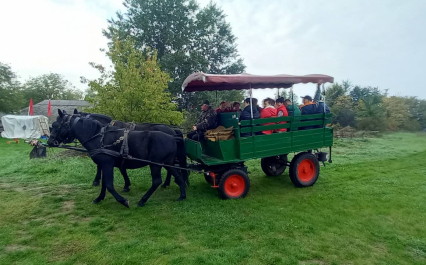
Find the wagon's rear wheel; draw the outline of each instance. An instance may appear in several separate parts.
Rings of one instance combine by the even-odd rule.
[[[289,171],[290,178],[294,185],[298,187],[306,187],[314,185],[317,180],[319,176],[320,167],[318,160],[315,155],[309,153],[303,152],[305,153],[300,153],[295,156],[292,160],[290,164],[290,173]]]
[[[264,173],[268,176],[278,176],[282,174],[285,170],[287,165],[287,155],[280,155],[282,156],[277,156],[262,158],[261,161],[261,167]]]
[[[244,171],[236,169],[232,169],[224,173],[221,177],[218,189],[219,195],[222,199],[235,199],[242,198],[246,196],[250,188],[250,179]]]

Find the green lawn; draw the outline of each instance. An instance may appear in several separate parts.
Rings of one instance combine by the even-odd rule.
[[[144,208],[137,208],[136,204],[151,184],[148,169],[128,171],[133,184],[129,194],[124,194],[130,201],[131,209],[121,206],[108,193],[105,201],[98,205],[92,205],[90,201],[98,195],[99,187],[90,187],[97,168],[88,157],[55,158],[51,155],[46,159],[29,160],[30,147],[23,143],[7,145],[5,139],[0,139],[0,264],[44,264],[53,262],[59,264],[319,264],[426,264],[426,134],[397,133],[374,139],[350,139],[336,140],[333,155],[333,163],[321,168],[320,178],[314,187],[301,189],[293,187],[286,171],[281,177],[266,177],[260,169],[259,161],[248,161],[252,188],[245,199],[223,201],[218,198],[217,191],[209,187],[201,175],[192,174],[187,200],[179,203],[174,201],[179,195],[178,187],[174,184],[167,190],[158,189]],[[122,177],[116,173],[116,186],[120,191],[123,184]]]

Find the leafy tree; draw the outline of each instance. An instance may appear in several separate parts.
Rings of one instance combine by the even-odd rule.
[[[416,128],[421,129],[425,129],[426,127],[426,100],[422,100],[415,97],[405,97],[405,101],[409,111],[412,117],[412,121],[408,122],[406,122],[408,123],[403,125],[403,129],[410,130],[416,130]]]
[[[380,103],[376,103],[374,97],[366,97],[363,99],[359,99],[357,103],[356,112],[357,121],[356,122],[356,127],[362,130],[381,131],[385,131],[387,127],[386,120],[386,110],[384,106]]]
[[[334,83],[326,89],[326,103],[331,109],[336,102],[338,98],[346,95],[348,91],[349,90],[346,90],[344,86],[338,83]]]
[[[106,114],[118,120],[140,122],[155,122],[167,124],[180,124],[183,120],[183,114],[176,110],[177,104],[171,100],[171,94],[166,91],[168,84],[171,80],[168,74],[162,71],[157,62],[157,52],[152,52],[147,56],[141,51],[135,48],[135,43],[129,36],[125,40],[113,39],[113,43],[107,53],[114,66],[113,70],[107,70],[101,65],[97,65],[91,62],[91,65],[100,71],[101,75],[98,79],[89,81],[89,90],[92,94],[87,98],[94,106],[90,109],[94,112]]]
[[[65,80],[63,76],[54,72],[49,74],[45,74],[34,78],[30,78],[23,86],[23,91],[25,99],[28,103],[31,97],[34,103],[35,104],[42,101],[47,99],[68,100],[78,100],[82,99],[82,92],[74,87],[69,81]]]
[[[368,104],[377,104],[381,103],[383,95],[380,90],[376,87],[363,87],[355,86],[354,88],[350,90],[350,95],[352,99],[352,101],[356,104],[361,100],[368,101]]]
[[[22,108],[24,104],[24,99],[20,89],[20,84],[17,80],[17,76],[15,72],[13,72],[10,66],[6,64],[0,62],[0,112],[7,113],[12,113]]]
[[[383,104],[386,109],[386,122],[389,130],[409,129],[410,128],[413,130],[417,130],[421,127],[418,123],[416,126],[415,122],[419,122],[414,119],[412,114],[410,113],[409,108],[410,107],[407,103],[407,99],[402,97],[391,96],[393,97],[385,97],[383,100]]]
[[[242,73],[246,67],[238,56],[235,42],[236,38],[232,33],[230,25],[226,22],[224,13],[216,4],[210,3],[206,8],[200,8],[194,0],[125,0],[124,5],[127,9],[124,14],[117,12],[117,18],[109,20],[109,27],[104,31],[104,35],[111,39],[115,36],[121,39],[131,36],[135,38],[135,47],[144,50],[150,47],[158,52],[158,58],[161,68],[171,76],[173,80],[168,86],[169,90],[177,100],[180,109],[185,109],[189,110],[193,107],[198,108],[203,99],[210,99],[215,98],[215,92],[195,93],[182,93],[181,86],[185,78],[193,72],[201,71],[214,74],[229,74]],[[220,95],[228,101],[240,101],[243,94],[240,90],[235,92],[224,92]]]
[[[330,109],[333,114],[333,123],[335,124],[339,124],[343,127],[349,126],[354,127],[355,125],[355,112],[353,103],[350,97],[344,95],[340,95],[334,102],[334,103]]]

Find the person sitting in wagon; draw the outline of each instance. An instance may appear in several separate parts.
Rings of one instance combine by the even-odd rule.
[[[314,102],[313,101],[311,96],[307,95],[303,97],[301,97],[303,101],[303,105],[300,106],[301,114],[302,115],[308,115],[317,114],[317,104]]]
[[[288,112],[286,107],[284,104],[284,99],[285,98],[281,97],[276,100],[276,103],[277,117],[283,117],[288,116]],[[286,132],[287,130],[286,128],[283,128],[275,130],[280,133],[281,132]],[[287,122],[283,121],[285,122],[279,122],[279,124],[286,124]]]
[[[207,130],[213,129],[217,127],[217,113],[211,107],[208,100],[204,100],[203,105],[202,103],[201,108],[202,112],[197,122],[193,127],[193,131],[192,131],[187,134],[187,138],[197,141],[199,141],[205,139],[204,135]]]
[[[240,114],[241,110],[240,107],[240,103],[238,102],[234,102],[232,108],[233,112],[239,112]]]
[[[301,115],[301,111],[300,111],[299,107],[294,107],[294,106],[291,101],[290,99],[285,99],[284,104],[285,105],[288,112],[289,116],[293,116],[293,111],[295,116],[300,115]]]
[[[259,112],[260,114],[262,110],[262,108],[258,106],[258,102],[257,98],[252,98],[253,107],[257,109]]]
[[[244,101],[244,108],[241,112],[239,120],[248,120],[252,119],[251,116],[250,98],[246,98]],[[260,119],[261,117],[260,113],[257,108],[256,109],[253,105],[253,119]],[[241,137],[248,137],[253,135],[250,133],[241,133]]]
[[[230,102],[226,101],[222,101],[224,102],[221,102],[220,107],[217,109],[216,110],[217,113],[222,113],[233,112]]]
[[[261,112],[261,118],[269,118],[276,117],[277,115],[277,111],[274,106],[276,101],[270,98],[266,98],[263,102],[264,107]],[[266,130],[261,132],[264,134],[272,134],[273,132],[273,130]],[[262,124],[265,125],[272,125],[276,123],[265,123],[267,124]]]
[[[223,108],[224,110],[224,107],[225,101],[222,101],[219,106],[215,111],[217,112],[215,113],[220,113]]]

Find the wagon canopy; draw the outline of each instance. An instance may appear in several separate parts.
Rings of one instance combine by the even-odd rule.
[[[291,87],[295,84],[304,83],[314,83],[319,84],[328,82],[333,84],[334,78],[326,75],[316,74],[300,76],[290,75],[278,75],[268,76],[244,74],[224,75],[207,74],[201,72],[197,73],[193,73],[186,78],[182,86],[182,91],[187,92],[214,91],[231,90],[236,90],[266,88],[287,88]]]

